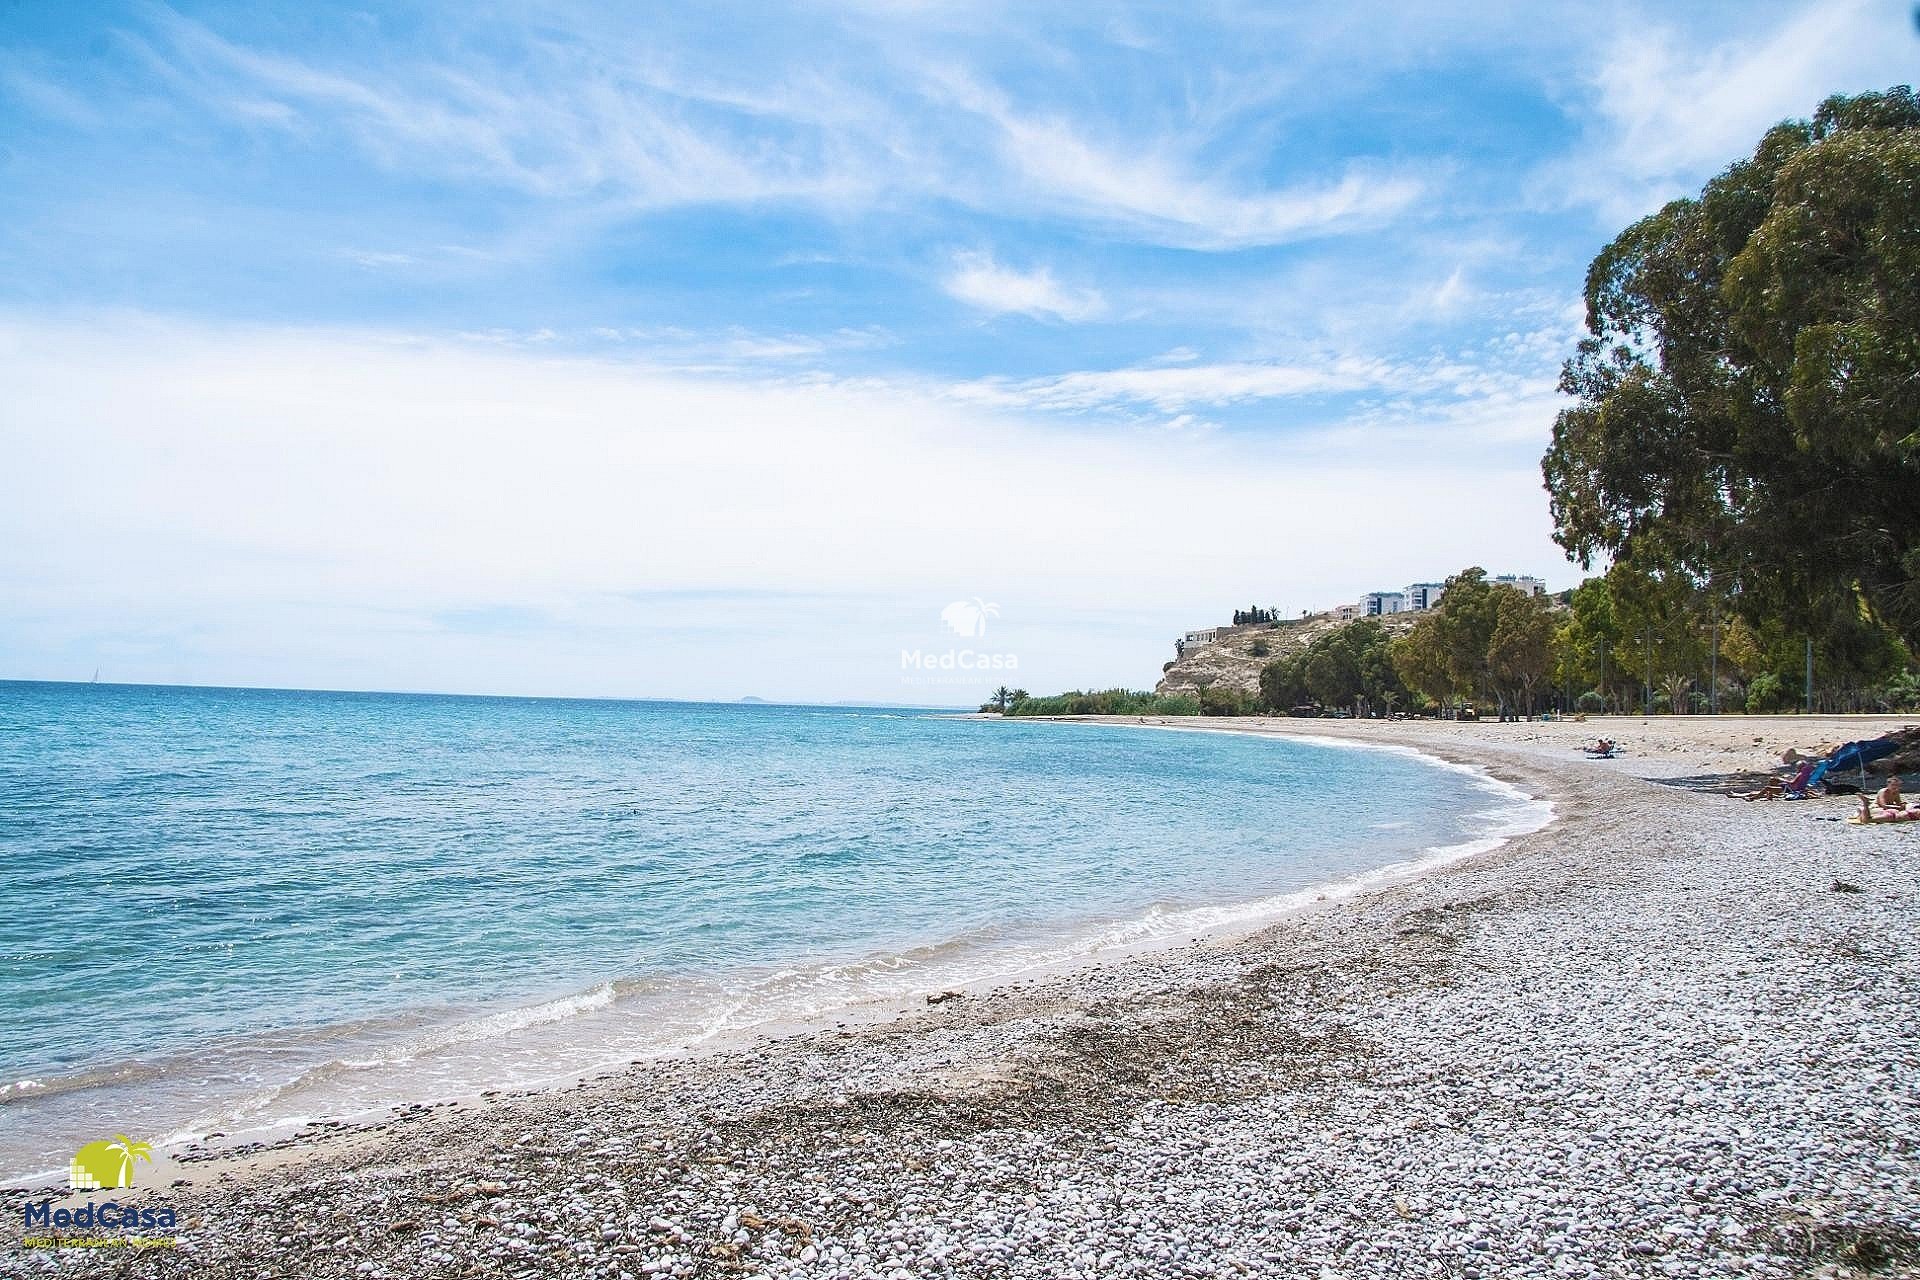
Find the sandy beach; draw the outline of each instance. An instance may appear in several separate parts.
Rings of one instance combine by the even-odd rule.
[[[7,1195],[4,1273],[285,1276],[1631,1276],[1920,1275],[1920,826],[1848,826],[1852,798],[1749,804],[1725,794],[1788,747],[1871,736],[1900,718],[1700,718],[1573,723],[1185,722],[1181,725],[1404,745],[1481,768],[1555,805],[1547,828],[1415,879],[1303,911],[1270,927],[927,1004],[892,1020],[814,1029],[543,1093],[411,1109],[369,1128],[322,1125],[280,1148],[175,1162],[130,1202],[174,1205],[185,1225],[177,1249],[22,1249],[22,1194]],[[1617,760],[1585,760],[1577,747],[1602,733],[1624,744]]]

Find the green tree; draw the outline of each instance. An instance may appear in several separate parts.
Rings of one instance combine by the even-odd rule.
[[[1389,652],[1395,671],[1404,685],[1444,709],[1452,704],[1457,692],[1446,656],[1438,614],[1430,613],[1418,621],[1412,629],[1392,642]]]
[[[1491,664],[1491,647],[1498,620],[1501,591],[1514,591],[1487,583],[1484,569],[1474,566],[1446,579],[1446,591],[1436,618],[1438,638],[1451,684],[1457,695],[1473,699],[1498,700]]]
[[[1559,542],[1585,564],[1601,553],[1705,584],[1751,622],[1774,617],[1805,636],[1844,608],[1863,608],[1910,643],[1920,642],[1920,272],[1920,100],[1905,86],[1823,102],[1812,120],[1783,122],[1693,198],[1677,200],[1620,233],[1591,264],[1585,290],[1588,334],[1563,370],[1561,388],[1578,401],[1559,415],[1543,467]]]
[[[1745,708],[1750,713],[1767,713],[1779,710],[1786,703],[1788,695],[1784,682],[1776,675],[1770,672],[1762,672],[1747,684]]]
[[[1390,655],[1390,645],[1383,628],[1374,619],[1364,619],[1320,633],[1304,648],[1265,665],[1260,678],[1260,704],[1279,713],[1310,702],[1333,707],[1351,706],[1357,714],[1364,714],[1390,694],[1398,700],[1406,693]]]
[[[1655,691],[1667,690],[1669,706],[1680,706],[1674,695],[1705,674],[1709,665],[1709,630],[1713,607],[1708,596],[1682,572],[1645,571],[1639,563],[1622,561],[1611,567],[1605,579],[1613,620],[1621,635],[1614,656],[1621,674],[1635,679],[1641,693],[1629,702],[1652,701]]]
[[[1307,689],[1303,673],[1303,651],[1297,651],[1266,664],[1261,671],[1259,679],[1261,705],[1268,710],[1283,714],[1308,702],[1311,696]]]
[[[1920,672],[1905,671],[1896,674],[1886,684],[1881,692],[1880,700],[1884,709],[1892,711],[1911,711],[1920,710]]]
[[[1595,691],[1600,701],[1599,706],[1583,705],[1582,710],[1602,710],[1612,705],[1611,684],[1620,671],[1613,655],[1621,643],[1621,633],[1614,619],[1611,599],[1605,577],[1593,577],[1567,594],[1567,607],[1555,632],[1553,682],[1560,686],[1582,692]]]
[[[1547,600],[1510,587],[1495,587],[1495,625],[1489,641],[1488,668],[1504,709],[1531,716],[1535,708],[1535,692],[1546,682],[1552,669],[1554,622]]]

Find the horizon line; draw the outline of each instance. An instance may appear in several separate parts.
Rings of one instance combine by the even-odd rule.
[[[948,711],[969,709],[975,704],[926,704],[868,699],[843,699],[827,702],[785,700],[744,695],[730,699],[578,694],[515,694],[464,692],[440,690],[314,688],[292,686],[173,682],[44,679],[0,677],[0,685],[51,685],[108,688],[323,694],[388,697],[433,697],[533,701],[584,701],[716,706],[768,706],[805,708],[878,707],[895,709]]]

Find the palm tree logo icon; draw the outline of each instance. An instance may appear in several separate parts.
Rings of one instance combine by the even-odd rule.
[[[968,600],[953,601],[940,612],[943,622],[958,635],[968,638],[984,638],[987,618],[999,616],[999,605],[986,602],[981,597],[974,597]]]
[[[85,1144],[71,1159],[69,1171],[69,1184],[71,1189],[88,1191],[133,1186],[135,1161],[152,1161],[152,1147],[150,1143],[134,1140],[121,1133],[111,1141],[101,1140]]]

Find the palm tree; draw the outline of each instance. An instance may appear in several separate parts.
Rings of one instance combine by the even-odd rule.
[[[151,1163],[151,1143],[132,1140],[121,1133],[107,1149],[121,1153],[121,1163],[118,1186],[131,1186],[133,1182],[133,1168],[135,1160],[144,1160]]]
[[[1693,683],[1691,677],[1675,673],[1668,676],[1661,682],[1668,699],[1669,711],[1675,714],[1681,713],[1681,699]]]
[[[1013,691],[1004,685],[997,688],[992,696],[991,702],[1003,715],[1013,700]]]

